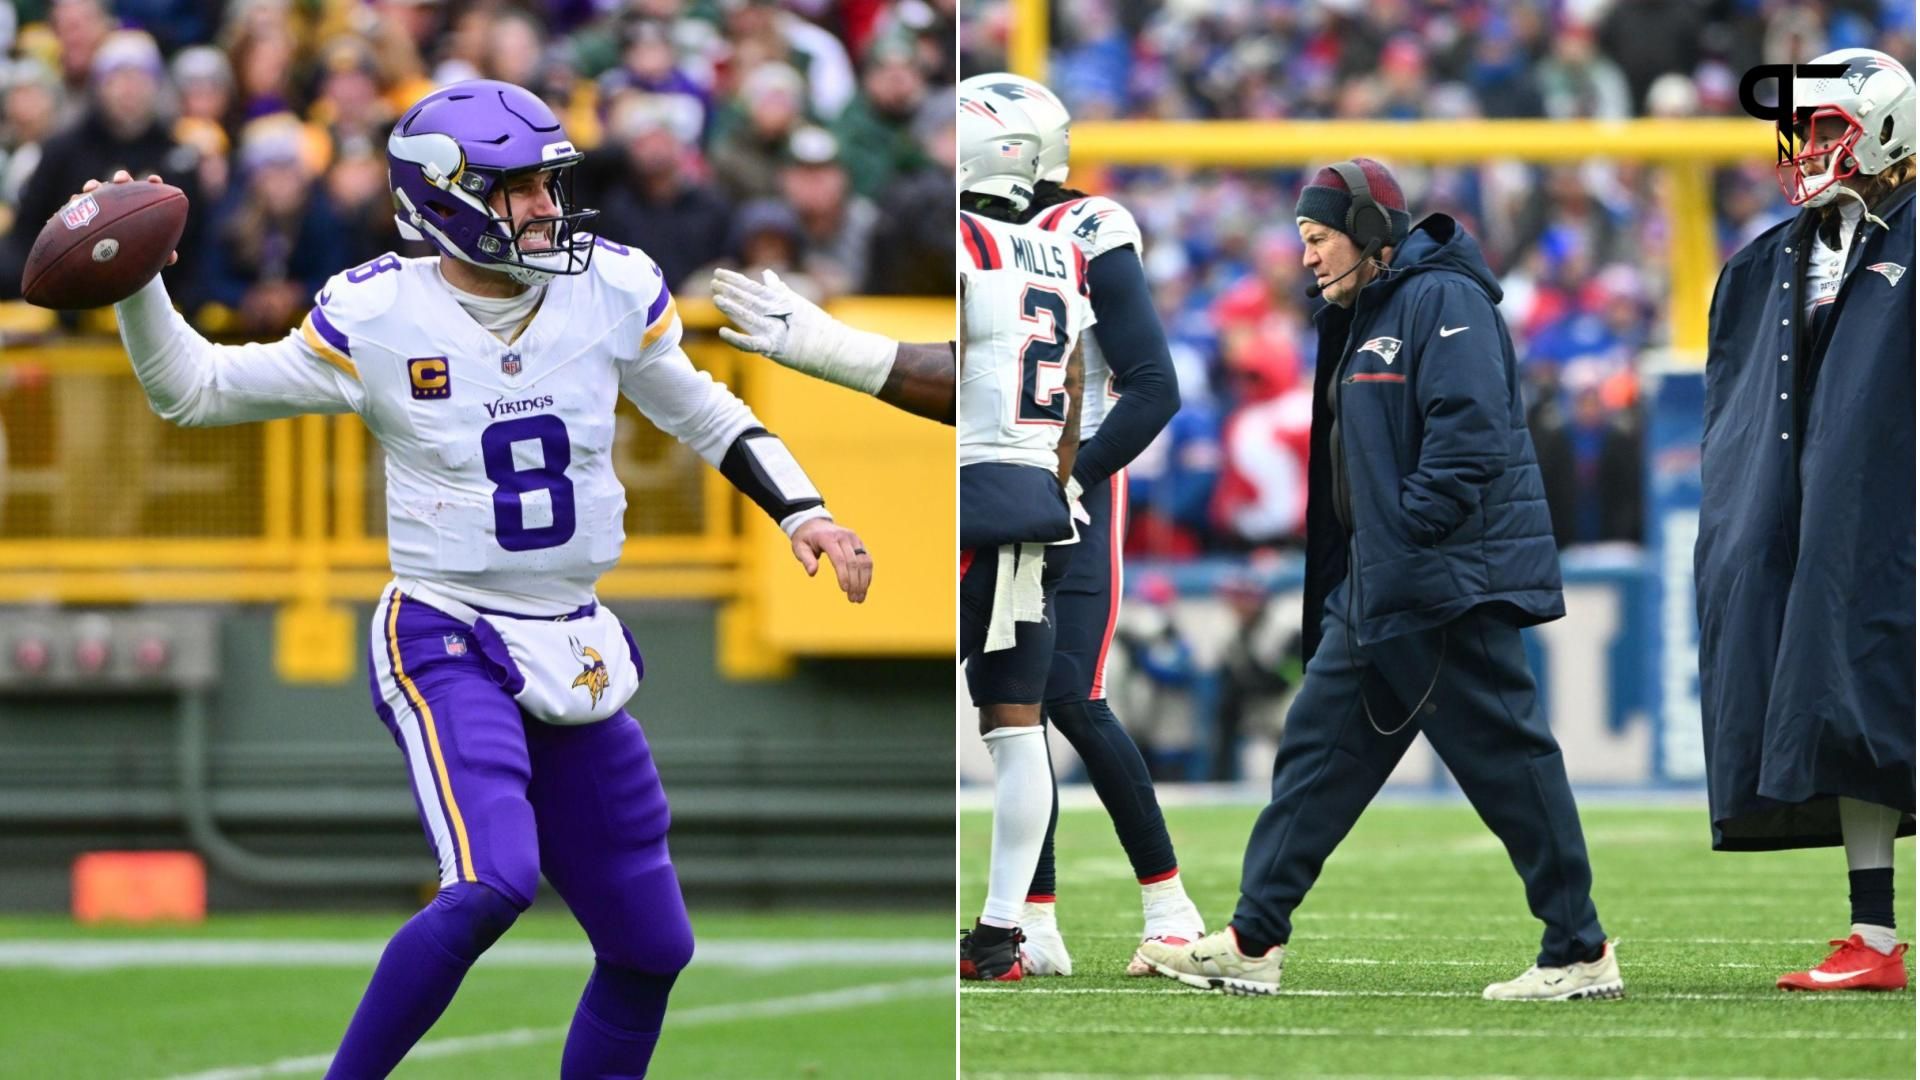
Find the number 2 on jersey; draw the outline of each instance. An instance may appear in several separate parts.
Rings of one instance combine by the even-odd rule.
[[[565,543],[575,534],[576,520],[573,484],[565,475],[572,451],[564,421],[553,415],[535,415],[496,422],[483,430],[481,437],[483,462],[486,474],[496,485],[493,498],[497,542],[506,550],[515,552],[551,548]],[[544,491],[549,510],[547,524],[527,527],[528,497]],[[540,461],[526,466],[516,461],[515,444],[535,443]]]
[[[1021,321],[1039,326],[1024,342],[1019,355],[1022,388],[1016,418],[1019,423],[1043,423],[1064,425],[1068,410],[1068,394],[1065,388],[1067,360],[1068,318],[1065,298],[1054,289],[1029,284],[1021,293]]]

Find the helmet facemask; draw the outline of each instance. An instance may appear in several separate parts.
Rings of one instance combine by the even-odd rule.
[[[441,133],[428,133],[417,136],[394,135],[389,144],[390,154],[419,168],[418,181],[407,184],[390,175],[398,222],[404,238],[431,240],[440,251],[480,268],[499,272],[524,285],[543,285],[555,276],[582,274],[590,267],[595,238],[581,227],[599,212],[567,209],[574,204],[572,171],[584,157],[577,153],[561,155],[540,164],[507,170],[470,166],[456,141]],[[533,218],[514,228],[511,186],[531,174],[539,174],[559,214]],[[528,246],[525,241],[544,232],[545,246]],[[495,212],[491,197],[499,191],[502,212]]]
[[[1784,149],[1788,155],[1776,165],[1777,179],[1786,198],[1794,206],[1817,207],[1827,204],[1840,194],[1840,182],[1855,177],[1860,167],[1854,150],[1865,131],[1861,123],[1845,109],[1837,105],[1825,105],[1814,110],[1806,121],[1796,120],[1792,128],[1792,143]],[[1816,166],[1818,170],[1809,174],[1807,166]]]

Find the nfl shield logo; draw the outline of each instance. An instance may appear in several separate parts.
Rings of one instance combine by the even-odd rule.
[[[503,374],[511,376],[519,374],[522,369],[522,363],[520,355],[516,352],[509,352],[501,359],[501,369]]]
[[[464,636],[456,633],[444,634],[443,639],[447,655],[457,657],[466,656],[468,649],[467,643]]]
[[[92,221],[99,213],[98,205],[93,196],[87,195],[67,205],[61,212],[63,224],[70,230],[80,229]]]

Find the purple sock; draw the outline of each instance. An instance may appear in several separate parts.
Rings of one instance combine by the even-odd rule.
[[[410,919],[391,939],[326,1074],[327,1080],[376,1080],[387,1076],[444,1011],[472,963],[510,926],[521,909],[488,886],[461,883],[442,889],[433,902]]]
[[[597,962],[575,1014],[563,1052],[560,1080],[638,1080],[646,1075],[648,1064],[659,1037],[668,997],[678,973],[653,974]]]

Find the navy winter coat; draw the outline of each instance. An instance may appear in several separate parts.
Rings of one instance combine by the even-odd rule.
[[[1542,481],[1525,420],[1512,341],[1495,306],[1502,294],[1474,239],[1451,218],[1437,213],[1421,220],[1393,254],[1389,270],[1361,289],[1352,310],[1328,305],[1315,315],[1319,338],[1309,471],[1308,548],[1304,641],[1309,657],[1318,644],[1325,597],[1354,568],[1349,597],[1361,645],[1442,625],[1484,604],[1515,625],[1534,625],[1564,615],[1560,571]]]
[[[1711,310],[1702,457],[1703,494],[1695,559],[1702,711],[1715,848],[1742,851],[1840,844],[1835,796],[1846,796],[1907,811],[1901,834],[1912,832],[1915,803],[1915,400],[1914,189],[1911,183],[1885,197],[1875,211],[1888,228],[1863,220],[1849,251],[1842,287],[1817,334],[1802,316],[1806,261],[1818,212],[1808,210],[1764,233],[1729,261],[1718,282]]]

